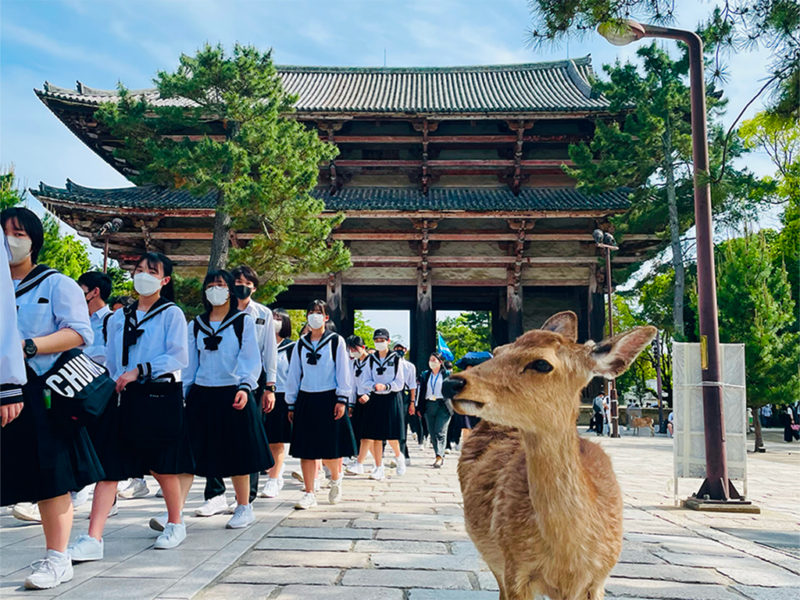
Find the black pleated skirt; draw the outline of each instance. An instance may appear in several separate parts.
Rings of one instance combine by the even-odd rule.
[[[262,412],[264,429],[270,444],[283,443],[290,443],[292,440],[292,425],[288,418],[288,406],[285,400],[285,394],[282,392],[275,392],[275,404],[273,410],[267,414]]]
[[[102,415],[86,428],[105,472],[104,481],[123,481],[133,477],[139,477],[142,473],[132,473],[128,471],[130,461],[126,459],[127,449],[121,425],[118,394],[114,393]]]
[[[274,464],[261,418],[261,410],[252,393],[243,409],[239,410],[232,407],[237,391],[237,386],[209,387],[193,385],[187,398],[187,419],[192,450],[196,464],[194,474],[206,477],[226,477],[247,475],[271,468]]]
[[[365,405],[360,427],[360,433],[361,439],[380,440],[401,440],[406,438],[406,423],[404,413],[404,405],[402,392],[379,394],[374,392],[370,395],[370,399]]]
[[[362,438],[361,429],[364,415],[366,408],[366,404],[362,404],[357,398],[353,406],[353,413],[351,419],[352,425],[357,445],[359,445]]]
[[[72,491],[77,491],[104,478],[103,468],[85,428],[75,429],[55,423],[45,407],[44,388],[39,379],[29,371],[29,383],[23,387],[24,408],[16,419],[1,430],[0,437],[0,506],[7,506],[22,502],[36,502],[61,496]]]
[[[356,444],[350,419],[347,413],[340,419],[336,420],[334,414],[337,398],[335,390],[325,392],[311,393],[300,391],[294,409],[294,419],[290,452],[291,457],[303,459],[334,459],[352,456],[357,454]]]

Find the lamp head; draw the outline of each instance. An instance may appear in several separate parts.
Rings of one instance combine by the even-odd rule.
[[[624,46],[641,39],[646,35],[645,27],[641,24],[629,19],[618,22],[612,21],[605,22],[600,24],[597,29],[598,33],[615,46]]]

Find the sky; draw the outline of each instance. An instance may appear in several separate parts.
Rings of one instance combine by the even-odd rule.
[[[174,70],[181,53],[191,54],[206,41],[230,47],[236,42],[272,49],[277,65],[379,66],[405,66],[442,66],[520,63],[575,58],[591,54],[596,72],[602,64],[633,57],[638,43],[618,49],[596,34],[554,49],[534,50],[526,47],[526,30],[530,22],[525,0],[0,0],[0,166],[13,165],[21,186],[36,187],[40,181],[62,187],[67,178],[90,187],[119,187],[131,184],[85,146],[54,117],[32,92],[46,81],[73,89],[77,80],[93,88],[114,89],[119,81],[132,89],[152,86],[152,78],[158,70]],[[745,52],[728,59],[729,80],[724,89],[730,105],[724,121],[729,124],[764,82],[769,57],[766,51]],[[694,29],[711,11],[715,2],[702,0],[676,0],[677,28]],[[407,318],[379,314],[371,319],[374,325],[392,327],[409,340]],[[747,167],[762,176],[774,171],[766,155],[757,152],[747,156]],[[758,100],[744,113],[747,119],[761,108]],[[664,42],[665,48],[674,49],[673,42]]]

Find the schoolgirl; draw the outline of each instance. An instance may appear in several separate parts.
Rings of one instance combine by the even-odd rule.
[[[317,505],[314,485],[317,468],[316,460],[320,458],[331,472],[329,502],[338,503],[342,496],[342,457],[355,455],[356,451],[355,441],[347,408],[353,389],[352,376],[344,340],[338,334],[326,330],[325,323],[329,319],[326,302],[316,299],[307,309],[308,324],[311,331],[297,342],[287,377],[285,396],[293,426],[290,453],[294,458],[300,458],[305,492],[294,508],[307,509]]]
[[[262,362],[262,367],[255,396],[256,401],[263,409],[274,404],[274,399],[277,358],[277,346],[274,334],[274,322],[272,312],[269,308],[253,300],[253,295],[260,284],[256,271],[247,265],[241,265],[230,272],[234,279],[237,308],[254,319],[256,330],[256,337]],[[195,511],[195,516],[208,517],[218,514],[230,512],[226,497],[226,487],[223,478],[207,477],[204,492],[205,503]],[[250,473],[250,492],[249,497],[251,504],[259,494],[259,472]]]
[[[442,392],[442,382],[450,375],[450,371],[446,370],[443,356],[439,352],[430,354],[428,362],[429,368],[420,375],[417,398],[417,413],[427,421],[430,436],[436,458],[432,466],[440,469],[443,465],[447,439],[448,428],[454,411],[450,402],[444,399]]]
[[[209,478],[231,477],[236,495],[237,506],[226,527],[230,529],[245,528],[255,520],[250,499],[250,474],[272,467],[273,463],[262,422],[260,408],[254,397],[262,367],[254,319],[237,308],[233,277],[225,270],[209,272],[203,283],[205,312],[190,323],[188,333],[189,365],[184,371],[183,382],[187,400],[187,418],[195,463],[195,474]]]
[[[186,538],[186,528],[182,518],[182,512],[191,484],[194,465],[183,405],[183,395],[180,383],[181,373],[189,364],[186,320],[182,310],[174,303],[173,265],[169,258],[160,253],[149,252],[141,256],[134,270],[133,283],[139,298],[133,305],[115,312],[108,323],[107,365],[120,393],[119,414],[121,429],[119,445],[106,445],[103,459],[117,472],[111,479],[117,480],[148,473],[152,474],[160,484],[168,513],[150,519],[150,528],[162,532],[155,543],[155,549],[169,549],[177,546]],[[82,537],[75,545],[76,554],[82,544],[87,544],[85,556],[92,556],[89,541]],[[93,503],[93,519],[101,519],[105,513]],[[107,503],[111,505],[116,486],[111,484]],[[105,498],[104,484],[99,496]],[[98,492],[96,488],[94,501],[98,502]],[[95,533],[90,524],[90,536]]]
[[[278,353],[277,363],[275,400],[273,404],[265,403],[264,426],[275,463],[268,473],[268,480],[260,493],[261,497],[272,498],[277,497],[284,486],[283,467],[285,452],[285,443],[291,443],[292,425],[289,419],[289,410],[285,399],[286,381],[295,344],[291,339],[292,329],[290,315],[284,310],[276,309],[272,311],[274,321],[274,327]]]
[[[359,336],[354,335],[347,338],[348,352],[350,356],[353,373],[353,381],[352,420],[354,432],[359,449],[356,461],[348,465],[345,470],[346,473],[355,475],[364,473],[364,463],[371,452],[377,463],[373,444],[368,440],[361,439],[361,427],[367,403],[370,397],[370,390],[366,385],[368,377],[368,363],[370,355],[367,351],[365,341]]]
[[[401,477],[406,471],[405,458],[401,452],[399,440],[404,439],[406,435],[405,430],[404,406],[402,392],[405,386],[405,373],[402,359],[395,353],[389,350],[390,335],[387,329],[375,329],[374,336],[375,353],[370,355],[367,365],[366,378],[364,386],[370,393],[369,401],[366,405],[360,429],[362,439],[372,446],[377,464],[370,475],[370,479],[381,480],[385,477],[385,470],[382,464],[382,442],[387,441],[394,452],[396,461],[396,474]]]
[[[0,505],[6,506],[21,502],[37,502],[43,526],[47,551],[44,559],[33,564],[33,572],[25,581],[25,587],[31,589],[50,589],[73,578],[73,570],[67,549],[73,518],[71,492],[102,479],[104,472],[85,428],[67,428],[48,413],[50,393],[44,377],[64,352],[92,343],[93,337],[88,311],[80,287],[71,279],[36,262],[44,241],[43,224],[31,210],[19,207],[4,210],[0,215],[0,221],[9,245],[8,263],[15,293],[15,307],[3,304],[2,320],[5,326],[13,325],[16,311],[18,332],[26,361],[27,373],[20,371],[19,356],[15,354],[12,373],[4,374],[0,397],[2,408],[2,434],[0,438]],[[4,284],[4,292],[11,289]]]

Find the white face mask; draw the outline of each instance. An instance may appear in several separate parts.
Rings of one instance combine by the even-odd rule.
[[[429,366],[432,370],[433,369],[440,366],[440,364],[438,361],[434,360],[430,360],[429,362]]]
[[[23,262],[31,253],[32,242],[29,238],[11,237],[7,237],[10,252],[9,265],[15,266]]]
[[[142,272],[134,275],[134,288],[140,296],[151,296],[160,290],[162,280],[148,273]]]
[[[312,330],[320,329],[324,326],[325,322],[325,318],[323,314],[319,313],[310,313],[308,316],[308,323]]]
[[[349,353],[350,358],[352,359],[356,359],[362,354],[358,351],[354,350],[350,350]]]
[[[213,306],[220,306],[225,304],[229,297],[229,291],[227,287],[213,286],[206,289],[205,292],[206,297]]]
[[[384,351],[388,349],[388,342],[384,341],[382,342],[375,342],[375,349],[379,351]]]

